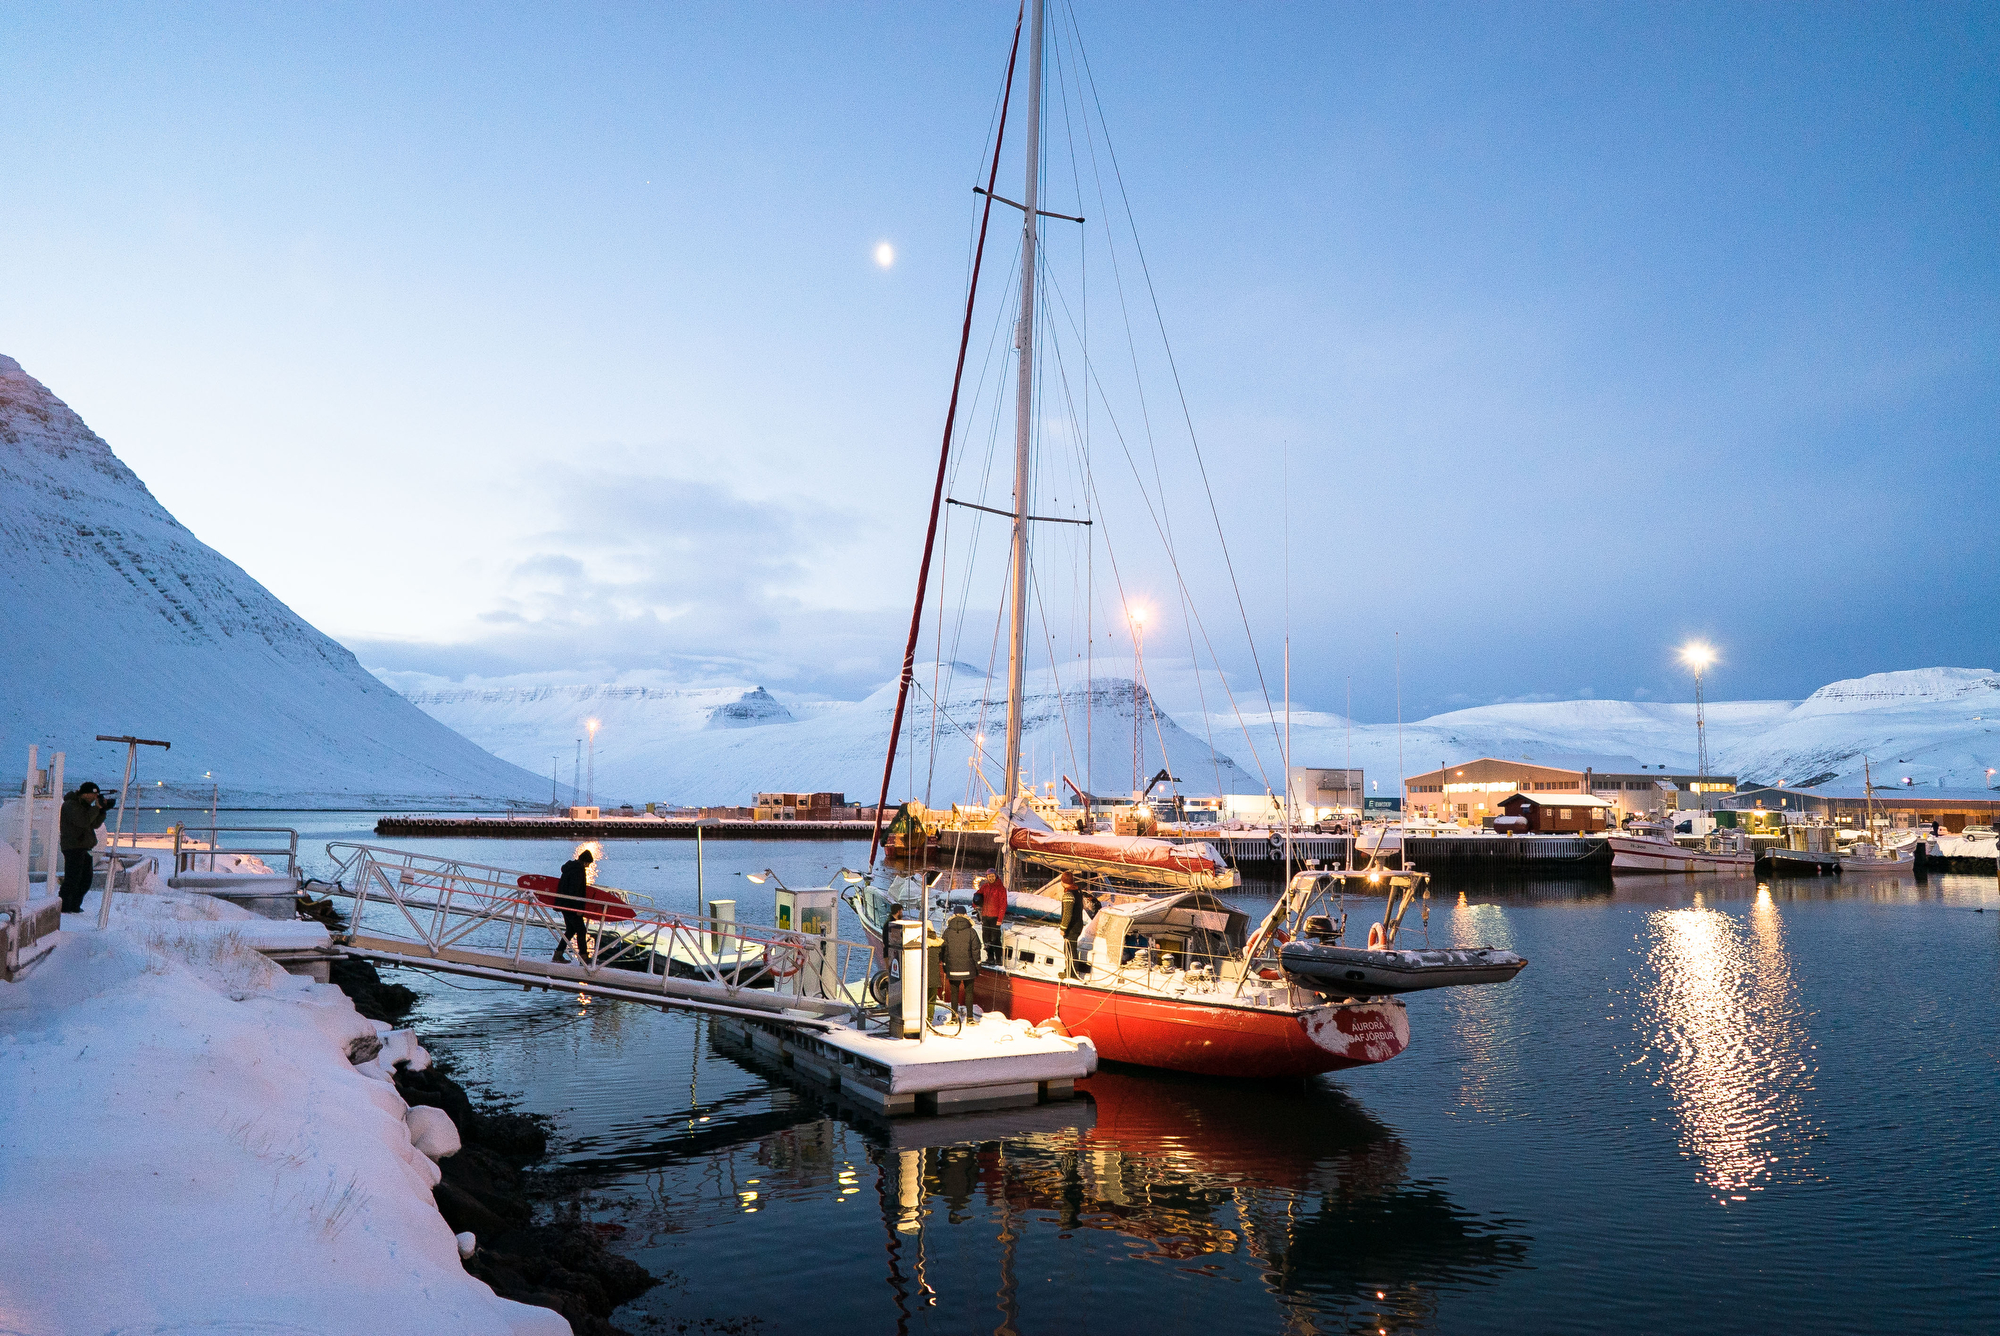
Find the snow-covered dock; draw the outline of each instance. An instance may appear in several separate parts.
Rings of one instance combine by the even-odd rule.
[[[989,1012],[959,1027],[940,1008],[934,1018],[941,1023],[919,1039],[903,1039],[845,1028],[808,1033],[743,1018],[717,1019],[713,1031],[720,1039],[748,1047],[824,1087],[836,1091],[880,1115],[949,1114],[1025,1106],[1071,1098],[1075,1082],[1095,1072],[1098,1056],[1089,1041]]]

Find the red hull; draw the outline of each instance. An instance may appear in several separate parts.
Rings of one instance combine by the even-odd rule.
[[[1399,1054],[1408,1044],[1407,1012],[1395,1001],[1320,1008],[1307,1013],[1286,1013],[1255,1008],[1198,1004],[1092,987],[1085,983],[1056,983],[989,970],[980,973],[974,994],[981,1007],[1039,1023],[1058,1018],[1071,1035],[1089,1038],[1103,1060],[1199,1074],[1264,1079],[1302,1076],[1385,1061]]]

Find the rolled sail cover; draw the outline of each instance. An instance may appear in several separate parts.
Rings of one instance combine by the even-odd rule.
[[[1035,862],[1067,871],[1104,874],[1121,880],[1187,889],[1217,889],[1240,885],[1240,875],[1226,866],[1208,843],[1178,843],[1154,837],[1088,835],[1038,831],[1016,826],[1009,832],[1009,845],[1015,852]]]

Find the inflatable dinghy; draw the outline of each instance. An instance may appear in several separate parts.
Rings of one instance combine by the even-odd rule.
[[[1371,996],[1406,993],[1437,988],[1508,982],[1529,963],[1526,959],[1510,951],[1490,947],[1427,949],[1370,949],[1346,947],[1302,939],[1282,946],[1281,959],[1286,972],[1303,986],[1336,996]]]

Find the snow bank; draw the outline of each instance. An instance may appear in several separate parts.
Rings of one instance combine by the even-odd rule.
[[[338,989],[286,974],[243,944],[251,916],[201,895],[116,896],[113,930],[99,934],[68,918],[54,953],[19,983],[0,985],[0,1247],[10,1259],[0,1326],[23,1333],[216,1330],[399,1333],[568,1333],[557,1313],[504,1301],[463,1271],[458,1242],[432,1202],[437,1166],[413,1142],[410,1111],[374,1060],[374,1076],[350,1063],[349,1048],[389,1041],[410,1061],[422,1050],[358,1015]],[[439,1151],[443,1134],[419,1121],[419,1132]]]

